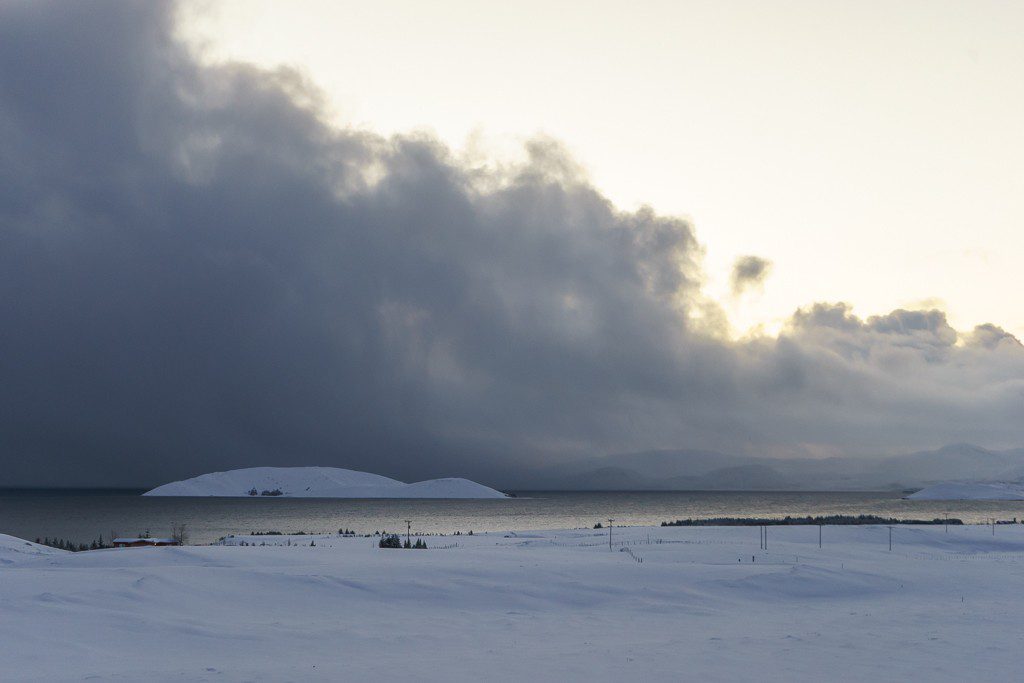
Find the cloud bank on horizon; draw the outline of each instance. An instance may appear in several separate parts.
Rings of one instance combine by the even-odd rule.
[[[1024,444],[1024,346],[993,323],[958,333],[939,310],[903,311],[861,319],[845,304],[813,303],[795,313],[779,336],[731,340],[723,311],[704,294],[700,244],[691,223],[648,210],[622,212],[588,182],[567,153],[551,140],[534,140],[524,164],[496,170],[472,166],[426,135],[386,137],[326,124],[315,88],[289,70],[265,71],[245,64],[201,65],[174,37],[175,8],[169,3],[54,3],[4,2],[0,14],[0,459],[9,483],[134,485],[243,466],[312,464],[368,470],[408,480],[454,474],[492,481],[521,467],[587,454],[666,447],[691,447],[777,455],[883,452],[965,441],[1000,447]],[[741,290],[759,284],[769,265],[759,259],[736,271]]]

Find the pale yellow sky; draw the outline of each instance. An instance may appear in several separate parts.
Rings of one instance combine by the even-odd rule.
[[[850,302],[861,315],[939,302],[958,329],[992,321],[1024,338],[1024,304],[1018,260],[1024,252],[1024,40],[1024,3],[970,2],[431,2],[362,3],[315,0],[296,2],[246,0],[188,5],[183,31],[213,60],[231,59],[297,67],[324,89],[340,123],[390,133],[428,129],[458,150],[482,150],[498,159],[516,155],[522,141],[540,132],[563,141],[589,171],[594,184],[625,209],[648,203],[660,212],[691,217],[707,250],[710,293],[721,299],[739,332],[759,323],[772,330],[797,307],[821,300]],[[737,302],[729,300],[728,267],[742,254],[757,254],[775,262],[763,293]]]

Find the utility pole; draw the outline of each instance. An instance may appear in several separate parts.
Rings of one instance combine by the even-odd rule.
[[[889,550],[891,553],[892,547],[892,532],[893,528],[894,527],[890,526],[888,527],[889,531]]]
[[[612,551],[612,530],[614,519],[609,518],[608,520],[609,528],[608,526],[609,532],[609,550]]]
[[[819,549],[823,548],[822,547],[822,526],[823,525],[819,524]]]
[[[411,545],[410,536],[411,538],[411,520],[404,520],[407,524],[407,544]]]
[[[995,533],[995,518],[991,518],[992,524],[992,534],[994,537]]]
[[[945,512],[944,515],[945,520],[944,523],[944,532],[948,534],[948,512]]]

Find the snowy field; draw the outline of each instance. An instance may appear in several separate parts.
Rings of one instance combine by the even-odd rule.
[[[0,535],[0,680],[9,681],[119,680],[124,681],[491,681],[495,680],[702,681],[1018,681],[1024,665],[1024,525],[988,527],[895,527],[891,553],[886,527],[825,527],[820,551],[817,527],[771,527],[767,552],[759,549],[758,527],[614,529],[615,550],[609,551],[606,530],[428,537],[429,550],[381,550],[369,538],[246,536],[227,541],[286,545],[124,549],[70,554]]]

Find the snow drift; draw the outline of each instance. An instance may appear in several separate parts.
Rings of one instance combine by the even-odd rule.
[[[908,496],[907,499],[924,500],[1024,500],[1024,484],[1018,483],[966,483],[948,482],[927,487]]]
[[[267,495],[286,497],[373,498],[506,498],[504,493],[475,482],[461,478],[448,478],[424,481],[410,484],[371,473],[328,467],[257,467],[205,474],[189,479],[165,484],[142,494],[148,496],[242,497]]]

